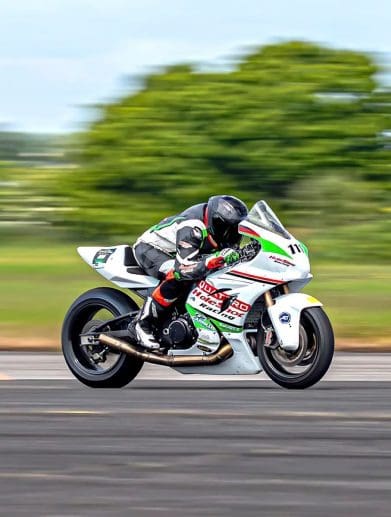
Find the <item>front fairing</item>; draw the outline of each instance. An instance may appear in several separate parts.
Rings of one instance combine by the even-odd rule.
[[[232,296],[238,295],[240,300],[251,306],[261,294],[275,287],[289,284],[289,292],[298,292],[312,279],[308,254],[306,247],[291,235],[278,221],[267,230],[265,224],[256,224],[247,218],[240,223],[239,231],[242,235],[258,241],[260,245],[260,250],[252,260],[239,263],[211,273],[207,278],[207,282],[212,285],[211,289],[223,290],[229,292]],[[198,309],[211,315],[220,311],[201,304]],[[247,314],[237,314],[235,325],[242,326]],[[228,323],[225,318],[226,314],[220,314],[221,318]],[[273,216],[268,213],[268,219]]]
[[[262,247],[258,253],[252,260],[242,262],[216,271],[208,275],[207,280],[201,282],[203,288],[197,288],[190,294],[188,303],[199,310],[226,323],[231,323],[240,328],[244,325],[248,311],[241,310],[234,306],[234,312],[221,311],[221,307],[214,302],[212,293],[217,290],[223,293],[227,293],[231,296],[236,297],[236,305],[243,307],[251,307],[260,295],[272,289],[289,283],[289,292],[299,292],[312,278],[310,271],[308,256],[299,248],[300,252],[289,254],[289,245],[299,246],[299,242],[291,236],[286,242],[282,242],[274,235],[269,235],[267,231],[262,230]],[[252,238],[256,237],[255,233],[258,229],[250,223],[244,223],[252,232]],[[225,294],[218,295],[224,298]]]
[[[234,269],[253,271],[251,270],[270,272],[277,275],[278,279],[285,283],[290,281],[311,278],[310,269],[310,265],[307,248],[287,231],[282,235],[272,232],[253,223],[248,220],[243,220],[239,227],[239,231],[242,235],[256,240],[260,245],[261,249],[255,258],[249,262],[243,262]]]
[[[200,281],[189,294],[186,305],[190,310],[207,316],[212,324],[221,331],[233,348],[235,353],[233,357],[223,364],[213,368],[213,373],[255,373],[259,372],[260,366],[249,344],[249,334],[254,333],[254,327],[247,325],[255,319],[256,324],[262,323],[262,315],[266,308],[260,296],[271,290],[275,303],[272,307],[270,316],[279,342],[284,349],[296,350],[298,344],[300,311],[305,307],[314,305],[319,306],[320,302],[305,295],[295,296],[311,279],[307,248],[290,234],[277,219],[273,219],[273,213],[268,211],[267,217],[257,225],[255,219],[251,217],[242,221],[239,226],[239,233],[260,243],[260,250],[252,260],[241,262],[210,273],[205,280]],[[289,311],[292,323],[287,330],[280,320],[281,312]],[[285,284],[289,284],[289,290],[282,289]],[[257,204],[262,211],[266,206]],[[256,304],[261,299],[261,305]]]

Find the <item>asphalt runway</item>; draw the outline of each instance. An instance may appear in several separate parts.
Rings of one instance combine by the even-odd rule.
[[[391,382],[325,381],[306,391],[286,391],[265,380],[218,381],[152,378],[150,373],[121,390],[94,390],[84,387],[75,380],[61,379],[4,380],[0,385],[0,515],[65,517],[76,516],[255,516],[391,516]],[[351,361],[362,356],[351,354]]]
[[[66,366],[61,353],[42,353],[32,352],[28,353],[14,352],[0,352],[0,380],[64,380],[73,379],[72,375]],[[352,381],[391,382],[391,353],[348,353],[336,352],[332,364],[322,382],[337,381]],[[267,376],[263,373],[247,376],[217,376],[195,375],[183,375],[167,367],[148,364],[144,365],[137,379],[144,380],[181,381],[192,382],[201,380],[214,382],[223,381],[239,382],[253,380],[259,382],[260,380],[267,381]]]

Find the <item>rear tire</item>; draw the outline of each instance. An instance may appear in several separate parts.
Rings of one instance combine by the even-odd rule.
[[[300,340],[299,351],[292,353],[292,363],[298,369],[309,366],[302,371],[292,372],[288,371],[290,356],[280,348],[274,350],[264,346],[264,331],[260,329],[257,336],[257,352],[263,369],[272,380],[281,386],[290,389],[304,389],[315,384],[325,375],[332,361],[334,350],[334,334],[329,319],[321,307],[312,307],[302,310],[300,321]],[[307,349],[300,351],[300,346]],[[295,364],[295,353],[298,358]],[[281,363],[278,359],[280,354]]]
[[[143,365],[143,361],[136,359],[125,354],[110,350],[107,355],[105,361],[96,364],[92,359],[92,353],[88,353],[85,346],[80,345],[80,334],[91,330],[94,324],[94,319],[99,325],[99,320],[94,316],[101,311],[109,312],[113,318],[138,309],[137,304],[122,292],[115,289],[103,287],[90,290],[81,295],[71,306],[66,315],[62,329],[62,349],[65,360],[70,370],[77,379],[87,386],[95,388],[119,388],[124,386],[136,377]],[[106,360],[109,355],[110,361]]]

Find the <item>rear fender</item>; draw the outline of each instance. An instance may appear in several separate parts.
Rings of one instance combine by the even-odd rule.
[[[284,350],[291,351],[297,350],[299,346],[299,336],[300,316],[303,309],[310,307],[317,307],[322,306],[321,302],[312,296],[301,293],[291,293],[274,299],[274,304],[268,308],[268,313],[274,329],[279,344]]]

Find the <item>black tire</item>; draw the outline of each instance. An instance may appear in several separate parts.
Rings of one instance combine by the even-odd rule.
[[[263,339],[264,334],[263,330],[259,330],[257,337],[257,352],[263,369],[272,380],[281,386],[290,389],[305,389],[317,383],[326,373],[331,363],[334,352],[334,336],[331,324],[326,314],[321,307],[312,307],[303,310],[301,316],[300,322],[301,326],[300,330],[302,334],[300,341],[300,346],[304,346],[303,341],[307,340],[305,352],[295,367],[307,367],[304,371],[294,372],[289,371],[287,366],[280,363],[278,359],[278,354],[286,352],[275,350],[264,346]]]
[[[99,366],[89,359],[85,347],[80,346],[80,333],[90,328],[96,314],[101,310],[109,311],[113,318],[137,309],[137,304],[122,292],[111,288],[102,287],[89,290],[76,299],[66,314],[62,329],[62,349],[65,360],[69,368],[75,377],[85,385],[95,388],[119,388],[124,386],[134,379],[143,366],[143,362],[126,354],[113,351],[110,355],[115,362],[112,366],[109,365],[106,369]]]

